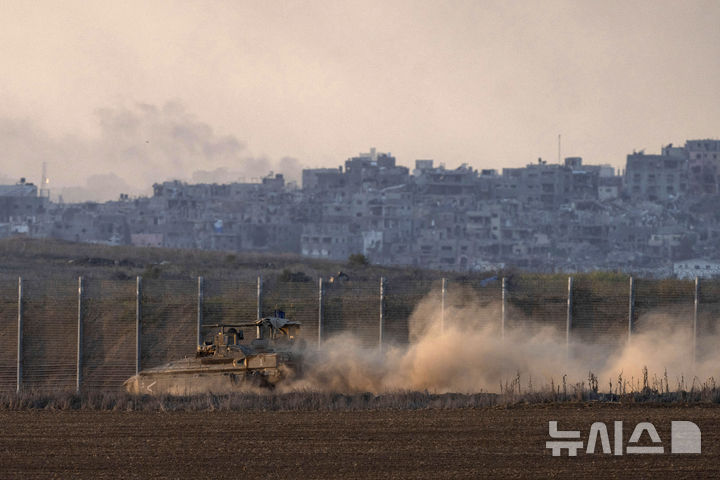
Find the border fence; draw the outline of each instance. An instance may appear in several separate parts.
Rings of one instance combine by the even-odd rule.
[[[553,275],[461,280],[395,279],[380,278],[375,281],[326,280],[320,279],[296,282],[258,277],[257,282],[209,278],[112,280],[85,278],[0,280],[0,390],[105,390],[122,388],[123,382],[141,369],[158,366],[171,360],[192,356],[209,333],[201,325],[258,319],[283,309],[287,316],[302,323],[300,338],[310,344],[318,344],[339,333],[352,333],[365,347],[382,349],[384,345],[405,345],[413,342],[410,318],[422,301],[443,328],[456,322],[465,322],[470,315],[474,326],[490,325],[501,339],[511,330],[530,336],[542,328],[552,327],[570,351],[573,342],[591,342],[612,348],[624,345],[633,335],[656,328],[658,315],[673,326],[691,331],[693,359],[714,348],[708,339],[715,333],[720,307],[720,280],[649,280],[624,277],[564,276]],[[246,339],[255,334],[247,331]]]

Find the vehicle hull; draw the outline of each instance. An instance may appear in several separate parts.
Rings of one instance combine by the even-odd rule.
[[[239,361],[208,365],[202,363],[197,359],[189,359],[142,371],[127,380],[124,384],[126,391],[133,394],[166,395],[192,395],[208,393],[222,394],[250,390],[254,387],[271,389],[279,382],[286,378],[293,369],[288,362],[279,363],[276,354],[266,354],[252,357]]]

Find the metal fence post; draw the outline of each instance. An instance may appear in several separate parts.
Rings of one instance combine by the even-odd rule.
[[[142,277],[138,275],[136,282],[136,360],[136,375],[138,374],[141,368],[141,338],[142,304]]]
[[[197,305],[197,346],[201,346],[203,342],[202,337],[203,307],[204,309],[204,279],[201,275],[198,278],[198,289],[197,296],[198,294]]]
[[[441,301],[441,333],[444,333],[445,329],[445,305],[446,301],[447,283],[447,278],[442,278]]]
[[[507,294],[506,296],[507,288],[507,278],[503,276],[501,286],[501,339],[504,339],[505,334],[506,316],[506,304]]]
[[[23,373],[22,369],[23,341],[23,282],[22,277],[18,277],[18,295],[17,336],[17,359],[16,382],[16,391],[19,395],[22,389],[22,385]]]
[[[572,324],[572,318],[573,296],[573,282],[574,280],[572,276],[568,276],[568,286],[567,307],[566,330],[566,340],[567,356],[570,357],[570,340]]]
[[[697,333],[698,315],[699,305],[700,285],[700,281],[699,277],[695,277],[694,303],[693,322],[693,337],[692,356],[693,366],[697,359]]]
[[[632,336],[634,324],[635,298],[635,286],[633,277],[631,276],[629,279],[629,301],[628,324],[628,342],[630,342]]]
[[[383,344],[384,315],[385,282],[385,278],[381,276],[380,281],[380,304],[379,327],[379,348],[382,352]]]
[[[318,347],[321,345],[322,341],[323,317],[323,280],[321,276],[318,280],[318,328],[317,335]]]
[[[257,280],[257,303],[256,320],[258,321],[262,319],[262,277],[258,275]]]
[[[81,275],[78,279],[78,305],[77,328],[77,358],[76,365],[77,369],[76,374],[76,393],[80,394],[82,379],[82,361],[83,351],[82,347],[83,341],[83,321],[82,308],[84,289],[83,278]]]

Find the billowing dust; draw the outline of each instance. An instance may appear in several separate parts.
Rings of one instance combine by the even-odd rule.
[[[649,379],[646,384],[659,390],[683,388],[689,389],[693,381],[704,380],[716,375],[720,357],[718,350],[703,353],[701,361],[693,362],[692,317],[679,329],[677,321],[661,314],[652,314],[645,321],[653,326],[642,333],[634,333],[629,342],[625,336],[606,343],[601,337],[585,343],[572,339],[568,348],[564,327],[507,328],[501,334],[499,305],[473,306],[460,309],[446,307],[444,316],[436,299],[428,296],[416,309],[410,319],[410,345],[385,345],[382,351],[376,346],[363,345],[359,339],[345,333],[326,340],[319,349],[314,348],[307,350],[303,376],[285,384],[280,389],[343,392],[370,392],[377,393],[404,390],[425,390],[435,393],[458,392],[501,392],[511,381],[524,391],[531,389],[540,391],[563,382],[573,385],[584,381],[587,388],[590,371],[598,379],[599,391],[617,390],[619,382],[628,390],[643,388],[643,368],[647,368]],[[713,339],[704,338],[703,343],[711,344]]]

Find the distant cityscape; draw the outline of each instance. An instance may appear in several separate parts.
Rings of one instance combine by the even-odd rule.
[[[396,164],[395,156],[373,150],[345,160],[344,166],[302,170],[302,187],[286,182],[282,174],[270,175],[255,183],[197,184],[170,181],[153,185],[153,196],[133,198],[123,194],[116,201],[75,203],[51,202],[43,178],[40,187],[23,179],[16,184],[0,186],[0,237],[21,236],[107,244],[220,250],[232,252],[253,251],[296,253],[306,257],[345,261],[352,254],[364,254],[372,264],[407,266],[456,271],[493,271],[507,268],[538,272],[619,271],[656,277],[708,277],[720,274],[720,140],[689,140],[682,146],[666,145],[657,155],[639,151],[627,155],[625,170],[617,172],[610,165],[585,165],[581,157],[569,157],[556,164],[539,159],[526,167],[478,170],[464,164],[450,169],[429,159],[416,160],[414,170]]]

